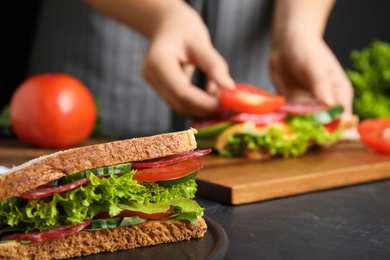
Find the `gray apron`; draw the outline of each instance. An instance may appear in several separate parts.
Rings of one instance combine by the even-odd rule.
[[[71,74],[83,82],[91,91],[100,104],[100,113],[102,120],[101,130],[104,134],[121,138],[126,138],[150,135],[186,129],[190,122],[188,118],[183,118],[175,114],[141,77],[141,67],[148,42],[143,36],[121,24],[97,12],[79,0],[45,0],[42,5],[28,70],[29,75],[48,72],[63,72]],[[227,61],[233,78],[236,82],[247,82],[274,92],[269,73],[268,66],[269,48],[269,33],[272,1],[264,0],[208,0],[187,0],[202,16],[209,28],[214,45]],[[194,83],[200,87],[204,86],[206,80],[202,73],[197,73],[194,78]]]

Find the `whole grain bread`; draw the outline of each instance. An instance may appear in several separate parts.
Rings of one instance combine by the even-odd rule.
[[[114,251],[154,245],[203,237],[207,229],[207,226],[203,218],[198,217],[198,221],[194,224],[188,221],[180,221],[175,219],[157,220],[150,220],[144,223],[130,226],[107,230],[87,231],[81,231],[65,237],[36,242],[32,242],[28,244],[23,244],[19,242],[13,242],[0,244],[0,259],[36,259],[62,259],[79,256],[84,256],[101,252],[114,252]]]
[[[162,157],[195,149],[197,145],[195,139],[194,134],[197,130],[191,129],[184,131],[139,138],[117,141],[71,149],[54,153],[34,159],[14,168],[6,174],[0,176],[0,201],[13,197],[18,196],[24,192],[57,179],[61,177],[85,170],[111,165],[144,160]]]

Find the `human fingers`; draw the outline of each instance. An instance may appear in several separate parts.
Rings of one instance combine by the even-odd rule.
[[[196,67],[195,66],[191,64],[186,64],[188,65],[183,65],[183,69],[185,74],[186,74],[189,79],[192,79],[195,71],[196,69]]]
[[[331,53],[329,53],[326,65],[321,70],[319,65],[317,69],[313,71],[313,74],[316,78],[312,86],[313,92],[316,97],[321,101],[328,105],[342,104],[345,110],[343,116],[348,116],[352,115],[353,88],[342,67],[334,55]]]
[[[229,89],[234,89],[235,83],[230,74],[227,62],[224,59],[212,45],[207,42],[202,43],[204,44],[191,44],[189,48],[190,54],[190,58],[194,63],[198,67],[206,74],[210,81],[215,82],[220,88]]]
[[[350,117],[353,113],[353,108],[352,108],[354,93],[353,88],[351,83],[345,74],[346,73],[342,73],[339,77],[339,80],[335,81],[334,86],[334,92],[336,103],[342,104],[345,110],[343,116],[346,117]]]
[[[326,105],[331,106],[335,104],[336,103],[336,99],[334,93],[334,87],[330,82],[322,80],[316,80],[310,88],[312,89],[312,92],[315,98],[319,101],[326,104]]]
[[[216,97],[219,98],[221,91],[221,89],[219,88],[217,83],[211,80],[210,79],[206,85],[206,87],[205,89],[208,94]]]
[[[189,72],[187,66],[183,66],[174,55],[152,55],[151,58],[146,58],[143,69],[143,76],[172,109],[179,114],[186,116],[194,116],[199,117],[208,116],[216,112],[218,105],[218,99],[202,90],[191,84],[190,77],[185,73]]]
[[[270,70],[272,79],[276,89],[278,93],[286,97],[287,102],[300,102],[311,103],[317,102],[312,93],[308,88],[303,86],[302,83],[298,80],[294,73],[282,57],[278,51],[272,53],[270,60]]]
[[[353,89],[351,84],[340,68],[332,73],[329,73],[327,78],[319,77],[317,81],[314,81],[312,87],[311,87],[314,97],[318,100],[330,106],[337,104],[343,105],[344,109],[343,117],[348,117],[352,115]]]

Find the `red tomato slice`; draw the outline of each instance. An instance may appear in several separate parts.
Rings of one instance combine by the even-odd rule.
[[[230,117],[228,120],[229,121],[241,123],[250,122],[248,121],[253,122],[258,126],[263,126],[278,122],[283,122],[287,116],[287,113],[279,111],[277,112],[272,112],[260,114],[244,113],[240,113]]]
[[[368,119],[364,120],[359,124],[358,129],[362,143],[363,143],[374,150],[380,153],[390,153],[390,118],[384,118],[382,119]]]
[[[21,240],[40,241],[68,236],[69,235],[80,231],[90,224],[91,220],[86,220],[81,223],[76,225],[68,224],[70,225],[64,225],[46,230],[44,231],[35,231],[27,233],[19,233],[6,236],[0,239],[4,241],[9,240],[15,240],[19,241]]]
[[[200,157],[197,157],[192,159],[176,164],[166,166],[150,168],[136,170],[138,171],[133,175],[133,180],[137,180],[139,182],[153,182],[165,180],[170,180],[179,178],[185,176],[202,168],[204,163]]]
[[[147,213],[137,211],[125,210],[124,210],[119,214],[113,217],[112,218],[120,218],[137,216],[144,219],[160,219],[168,217],[174,214],[174,208],[172,205],[171,208],[166,212],[149,214]],[[108,219],[112,217],[110,217],[110,216],[108,212],[103,212],[98,214],[93,218],[96,219]]]
[[[295,115],[305,115],[314,114],[322,111],[328,108],[325,104],[321,103],[287,103],[280,107],[280,111],[282,111]]]
[[[234,110],[240,113],[266,113],[275,111],[285,103],[285,97],[273,94],[264,90],[255,87],[249,84],[241,83],[237,83],[235,90],[226,90],[222,91],[220,98],[220,102],[223,107],[228,110]]]
[[[161,158],[148,160],[140,162],[132,163],[132,168],[148,168],[164,166],[170,165],[188,160],[193,158],[198,157],[211,153],[212,149],[207,149],[203,150],[198,150],[185,152]]]
[[[25,192],[19,196],[20,198],[29,199],[35,199],[44,198],[67,190],[73,189],[90,181],[90,177],[77,181],[64,185],[58,186],[54,186],[44,185],[39,187],[35,189],[30,190],[26,192]]]
[[[340,125],[341,121],[341,119],[339,118],[337,119],[336,119],[329,123],[324,125],[325,129],[330,133],[332,133],[337,130]]]

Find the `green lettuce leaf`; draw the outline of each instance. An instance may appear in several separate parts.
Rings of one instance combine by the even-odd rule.
[[[170,216],[170,218],[175,218],[179,220],[187,220],[191,222],[192,223],[196,223],[198,219],[198,216],[203,216],[203,211],[204,209],[199,207],[198,203],[192,200],[184,199],[176,199],[171,202],[175,207],[175,211],[174,215]]]
[[[273,155],[280,155],[286,158],[304,154],[312,144],[331,144],[340,138],[342,130],[341,128],[332,133],[329,133],[324,126],[314,121],[308,116],[301,116],[297,117],[291,116],[285,121],[291,128],[291,138],[285,138],[285,131],[275,127],[271,127],[265,131],[259,132],[254,131],[255,124],[250,124],[240,132],[233,136],[229,136],[227,145],[223,150],[219,151],[221,155],[228,157],[235,157],[240,156],[242,148],[246,147],[255,149],[260,147],[265,149]]]
[[[354,69],[346,69],[346,73],[352,84],[355,92],[354,103],[354,113],[358,114],[361,119],[384,117],[390,117],[390,44],[375,39],[369,46],[361,50],[362,51],[355,50],[351,52],[351,58]]]
[[[36,230],[43,230],[64,224],[69,223],[75,224],[80,223],[84,220],[93,218],[97,213],[108,211],[111,216],[115,216],[123,210],[119,205],[125,203],[135,203],[146,206],[155,203],[164,203],[179,198],[185,198],[190,199],[195,197],[197,186],[194,180],[179,184],[167,187],[163,187],[153,183],[139,183],[131,178],[135,172],[131,172],[121,176],[113,175],[107,178],[100,179],[91,174],[91,181],[88,185],[54,195],[48,198],[27,200],[23,199],[13,198],[1,201],[0,208],[0,225],[1,229],[9,227],[22,228],[27,231]]]
[[[132,216],[134,217],[127,217],[123,218],[119,226],[119,227],[130,226],[146,222],[147,221],[146,219],[142,219],[137,216]]]
[[[150,214],[165,212],[169,210],[171,206],[175,206],[175,213],[168,218],[174,218],[182,220],[188,220],[193,223],[197,223],[197,216],[203,216],[203,210],[196,201],[190,199],[182,198],[178,198],[166,202],[160,203],[155,203],[146,205],[140,204],[134,202],[124,203],[120,203],[118,206],[123,209],[135,211],[140,211],[145,213]]]
[[[93,230],[112,229],[120,227],[129,226],[130,226],[146,222],[147,220],[148,219],[144,219],[137,217],[139,216],[131,216],[133,217],[116,218],[108,219],[104,219],[92,220],[90,224],[85,228],[82,230]]]

